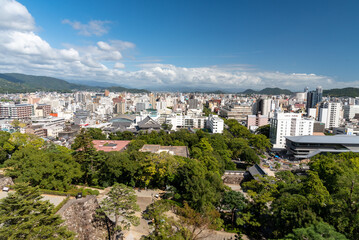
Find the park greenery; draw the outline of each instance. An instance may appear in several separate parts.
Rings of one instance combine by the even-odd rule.
[[[287,171],[278,172],[272,177],[261,177],[257,180],[246,181],[241,184],[245,194],[231,190],[223,184],[221,177],[225,170],[234,170],[238,167],[232,160],[251,165],[259,162],[259,156],[266,152],[272,145],[264,134],[268,130],[264,128],[254,134],[234,120],[225,120],[226,128],[223,134],[210,134],[201,130],[193,132],[184,129],[174,132],[163,131],[141,132],[136,135],[130,132],[119,132],[106,135],[98,129],[83,129],[73,142],[71,149],[48,143],[41,139],[28,134],[0,132],[0,162],[5,168],[5,174],[12,177],[17,184],[29,184],[23,190],[40,188],[52,191],[69,191],[76,185],[104,187],[114,186],[113,191],[117,193],[107,200],[104,210],[127,215],[134,225],[137,221],[132,214],[136,207],[132,187],[165,189],[164,200],[154,202],[147,209],[146,216],[153,220],[153,232],[145,239],[198,239],[209,233],[207,229],[224,229],[246,235],[256,239],[359,239],[359,155],[354,153],[318,155],[309,162],[310,170],[300,175]],[[175,156],[165,153],[155,154],[138,151],[145,144],[156,144],[168,146],[188,146],[190,158]],[[123,152],[109,152],[97,151],[92,143],[93,139],[130,140],[129,146]],[[112,232],[112,237],[127,227],[117,223],[118,228]],[[53,227],[60,230],[57,234],[64,234],[70,238],[72,234],[62,233],[61,228]],[[127,200],[123,206],[115,209],[122,200]],[[1,224],[5,224],[6,216],[0,217]],[[176,218],[170,217],[169,210],[176,214]],[[122,199],[116,199],[115,195],[123,195]]]
[[[38,188],[36,187],[30,187],[26,184],[18,184],[14,193],[10,193],[7,197],[0,200],[0,222],[1,226],[0,231],[0,239],[74,239],[74,235],[72,232],[68,231],[66,227],[62,225],[63,221],[59,215],[54,214],[54,206],[47,201],[43,201]]]

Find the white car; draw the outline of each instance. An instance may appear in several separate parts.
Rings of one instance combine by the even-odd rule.
[[[9,187],[3,187],[2,191],[7,192],[9,191]]]

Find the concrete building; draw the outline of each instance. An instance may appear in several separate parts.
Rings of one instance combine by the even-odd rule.
[[[343,105],[344,115],[344,119],[349,120],[354,118],[355,114],[358,114],[359,112],[359,105],[345,105],[344,107]]]
[[[337,102],[325,102],[323,103],[322,103],[319,109],[319,111],[318,120],[323,123],[325,123],[325,127],[328,128],[330,128],[339,127],[340,123],[341,107],[341,103]]]
[[[272,104],[272,99],[268,98],[261,98],[263,99],[259,99],[257,106],[258,109],[257,110],[258,114],[260,111],[261,115],[264,115],[268,117],[270,112],[271,112]]]
[[[295,158],[299,159],[303,159],[310,158],[318,154],[323,153],[332,153],[355,152],[359,152],[359,137],[354,135],[337,135],[335,136],[304,136],[286,137],[286,148],[289,154],[292,154]]]
[[[273,145],[273,149],[284,149],[286,142],[285,137],[292,136],[296,136],[313,135],[314,120],[307,118],[303,118],[301,114],[291,113],[286,113],[276,112],[274,116],[271,120],[270,127],[270,139]]]
[[[50,115],[51,111],[51,105],[47,104],[38,104],[36,108],[37,111],[40,111],[38,110],[42,111],[42,117],[46,117]]]
[[[25,133],[29,134],[33,134],[39,137],[47,137],[47,130],[42,127],[44,126],[40,125],[30,125],[25,128]]]
[[[248,115],[247,118],[247,128],[251,130],[251,131],[255,131],[258,127],[263,126],[268,124],[268,117],[265,115]]]
[[[321,86],[318,86],[316,90],[317,91],[313,91],[307,92],[307,109],[312,108],[313,108],[322,101],[323,94],[323,90]]]
[[[209,115],[207,123],[208,127],[211,131],[213,133],[223,133],[224,126],[224,122],[221,118],[216,115]]]
[[[34,115],[34,106],[30,104],[21,104],[5,103],[1,103],[0,106],[0,118],[9,119],[7,118],[14,119],[28,119],[32,116]]]
[[[224,106],[224,107],[220,109],[220,116],[225,118],[228,119],[234,119],[238,121],[246,121],[248,115],[252,115],[252,110],[251,106],[245,105],[241,105],[233,104],[229,106]]]

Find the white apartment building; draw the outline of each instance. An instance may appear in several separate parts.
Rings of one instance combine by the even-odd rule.
[[[224,126],[224,122],[221,118],[216,115],[209,115],[207,123],[208,127],[211,131],[213,133],[223,133]]]
[[[166,124],[171,124],[172,126],[172,130],[177,130],[177,128],[197,128],[202,129],[200,128],[205,128],[207,118],[205,117],[194,117],[187,115],[176,115],[168,117],[165,119]]]
[[[344,107],[343,105],[344,114],[344,118],[347,120],[353,119],[355,115],[359,113],[359,105],[345,105]]]
[[[271,120],[270,127],[270,139],[273,145],[273,149],[281,149],[285,148],[286,141],[285,137],[290,136],[296,136],[313,135],[314,119],[303,118],[301,114],[293,113],[288,113],[276,112]]]
[[[318,117],[319,121],[325,124],[325,128],[330,128],[339,127],[340,123],[341,109],[341,103],[328,102],[324,102],[321,106],[319,110],[319,115]]]

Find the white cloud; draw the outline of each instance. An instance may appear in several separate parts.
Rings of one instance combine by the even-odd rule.
[[[62,49],[56,49],[34,32],[36,28],[33,18],[24,6],[12,0],[0,0],[0,72],[16,72],[39,75],[44,75],[67,79],[104,81],[117,83],[134,87],[161,88],[169,88],[173,89],[187,87],[198,88],[226,89],[231,90],[251,88],[260,89],[267,87],[275,87],[288,88],[294,90],[300,90],[307,86],[312,88],[321,85],[325,88],[352,86],[359,86],[359,82],[338,82],[329,77],[313,74],[288,73],[269,71],[261,71],[245,64],[190,68],[176,66],[169,64],[145,64],[138,66],[140,70],[134,71],[124,71],[125,64],[121,63],[123,50],[135,48],[135,44],[119,40],[101,41],[89,46],[75,46],[69,45]],[[85,34],[101,34],[106,33],[100,28],[90,26],[102,26],[107,23],[85,24],[69,22]],[[106,66],[114,66],[112,68]]]
[[[112,22],[108,21],[94,20],[88,22],[87,24],[84,24],[78,21],[71,21],[67,19],[65,19],[61,22],[64,24],[69,24],[73,29],[78,30],[79,35],[90,36],[94,35],[99,36],[101,36],[107,33],[109,29],[108,24]]]
[[[124,64],[120,62],[116,62],[114,66],[115,69],[121,69],[125,68],[125,65]]]
[[[34,19],[33,18],[24,6],[17,2],[13,0],[0,0],[0,28],[3,29],[15,29],[19,31],[26,31],[33,30],[35,27]]]

